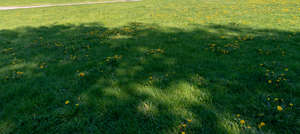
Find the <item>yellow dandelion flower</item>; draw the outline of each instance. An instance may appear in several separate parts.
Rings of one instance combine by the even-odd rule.
[[[263,66],[265,64],[260,64],[260,66]]]
[[[66,101],[65,102],[66,105],[70,103],[70,101],[68,100]]]
[[[268,83],[271,84],[272,82],[272,80],[268,80]]]
[[[80,73],[79,74],[80,77],[84,77],[85,75],[86,74],[82,72]]]
[[[257,126],[260,128],[261,128],[266,125],[264,122],[262,122]]]
[[[289,105],[292,107],[295,105],[291,103]]]
[[[247,126],[247,128],[251,128],[251,126]]]
[[[18,72],[20,71],[16,72],[16,74],[21,75],[25,72]]]
[[[240,120],[241,125],[242,124],[245,124],[245,120]]]
[[[235,115],[239,118],[240,116],[240,114]]]
[[[181,134],[185,134],[184,130],[182,133],[181,131]]]
[[[190,119],[186,120],[189,122],[192,122],[192,120]]]
[[[80,106],[78,105],[80,104],[75,104],[76,107]]]
[[[280,111],[284,110],[283,109],[281,106],[277,106],[277,110]]]

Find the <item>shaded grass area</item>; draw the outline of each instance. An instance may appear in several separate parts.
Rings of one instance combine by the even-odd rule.
[[[241,1],[233,0],[222,1],[186,0],[145,0],[137,3],[124,3],[60,7],[5,11],[0,11],[0,133],[140,133],[207,133],[211,134],[228,133],[292,133],[299,133],[299,69],[299,0],[245,0]]]
[[[116,1],[114,0],[0,0],[0,6],[28,6],[39,5],[56,4],[68,4],[73,3],[90,2],[95,2],[112,1]]]
[[[106,27],[98,23],[88,23],[79,25],[66,24],[37,27],[24,27],[8,30],[0,30],[0,83],[0,133],[179,133],[183,131],[187,133],[299,133],[297,114],[299,98],[299,50],[300,33],[273,29],[255,29],[239,24],[233,23],[226,25],[219,25],[215,24],[203,25],[196,24],[188,29],[160,26],[156,24],[138,23],[131,23],[117,27]],[[282,106],[284,111],[277,111],[276,106]],[[266,126],[258,128],[260,122],[265,122]],[[241,119],[246,121],[245,125],[240,123]],[[240,117],[235,116],[240,113]],[[281,80],[277,82],[280,76]]]

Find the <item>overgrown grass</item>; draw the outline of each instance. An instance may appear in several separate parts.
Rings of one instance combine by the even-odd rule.
[[[243,133],[299,133],[299,69],[300,33],[298,27],[300,23],[298,11],[299,1],[272,1],[264,0],[239,2],[235,0],[226,1],[172,0],[147,0],[143,2],[94,5],[70,7],[60,7],[5,11],[1,11],[0,38],[0,133],[67,133],[182,133],[205,133],[209,134],[230,133],[236,134]]]

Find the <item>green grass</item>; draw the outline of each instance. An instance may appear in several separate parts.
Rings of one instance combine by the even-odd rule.
[[[68,134],[73,133],[83,134],[98,133],[124,133],[128,134],[141,133],[179,133],[183,131],[189,134],[215,134],[266,133],[291,134],[300,133],[299,124],[300,54],[300,28],[300,0],[246,0],[242,1],[234,0],[217,0],[213,1],[191,0],[145,0],[141,2],[43,8],[0,11],[0,130],[0,134],[31,133]],[[267,125],[260,128],[258,126],[262,121]],[[281,106],[284,110],[278,111],[277,106]],[[241,124],[239,120],[245,120],[245,124]],[[183,124],[188,125],[184,129]],[[71,103],[65,104],[66,100]]]
[[[66,4],[73,3],[90,2],[94,2],[111,1],[115,1],[113,0],[0,0],[0,6],[28,6],[37,5],[54,4]]]

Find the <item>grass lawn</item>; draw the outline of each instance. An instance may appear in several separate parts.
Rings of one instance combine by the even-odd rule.
[[[90,2],[94,2],[111,1],[116,1],[114,0],[0,0],[0,6],[26,6],[39,5],[56,4],[64,4],[73,3]]]
[[[299,107],[300,103],[300,13],[300,0],[216,0],[212,1],[202,0],[145,0],[141,2],[105,4],[59,7],[27,9],[0,11],[0,134],[30,133],[65,134],[113,134],[117,133],[122,134],[175,134],[184,132],[188,134],[255,134],[262,133],[293,134],[300,133]]]

